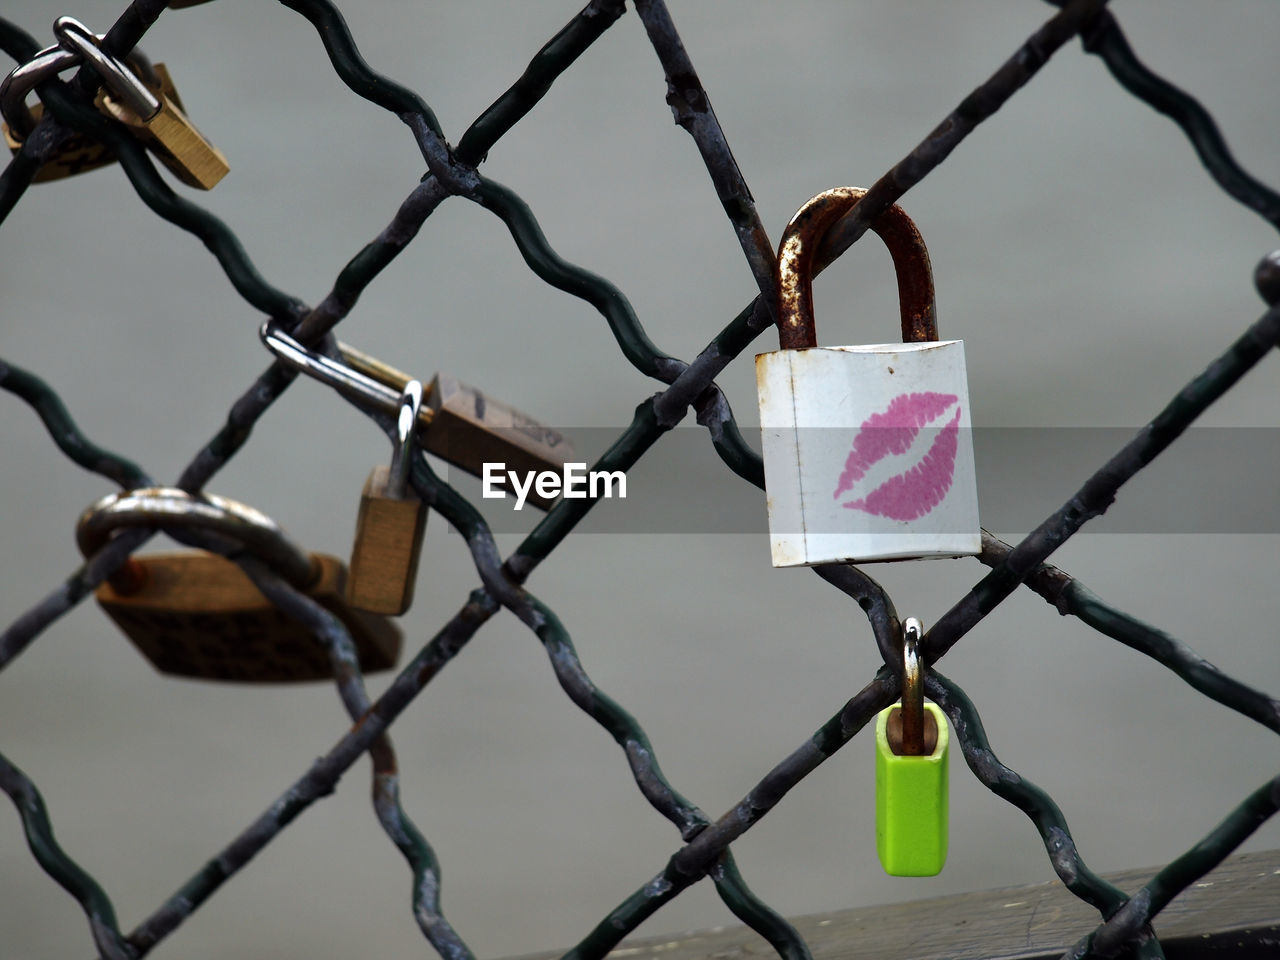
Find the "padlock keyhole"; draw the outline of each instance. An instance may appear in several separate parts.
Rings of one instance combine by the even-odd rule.
[[[886,733],[886,739],[893,754],[899,756],[904,756],[903,745],[901,707],[893,707],[887,720]],[[923,756],[930,756],[936,751],[939,733],[937,721],[933,714],[930,710],[924,710],[924,751]]]

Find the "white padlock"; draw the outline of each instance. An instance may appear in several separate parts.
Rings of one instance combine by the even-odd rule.
[[[912,220],[895,205],[871,224],[891,251],[898,279],[903,343],[823,348],[816,345],[811,282],[813,261],[826,230],[866,194],[861,188],[840,187],[814,197],[793,216],[780,243],[778,265],[780,350],[756,356],[756,366],[772,560],[775,567],[841,562],[965,556],[980,553],[981,545],[969,399],[962,341],[938,341],[932,277],[927,250]]]

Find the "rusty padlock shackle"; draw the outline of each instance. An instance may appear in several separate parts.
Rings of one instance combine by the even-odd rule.
[[[241,543],[248,551],[261,559],[293,586],[304,589],[315,581],[321,571],[315,560],[291,542],[280,527],[268,516],[241,502],[207,493],[197,496],[178,488],[150,487],[112,493],[95,502],[82,513],[76,528],[77,544],[83,555],[89,558],[105,545],[114,530],[129,527],[193,527],[212,531]],[[111,578],[112,585],[121,593],[132,593],[141,588],[145,576],[140,565],[131,558],[126,568]]]
[[[812,278],[816,254],[827,231],[838,219],[853,209],[866,194],[866,189],[854,187],[837,187],[817,195],[804,204],[789,222],[778,248],[778,300],[777,321],[781,349],[803,349],[817,346],[813,307]],[[922,236],[914,223],[900,207],[893,205],[870,224],[886,245],[893,259],[898,282],[903,342],[937,341],[935,296],[930,261]]]
[[[93,34],[86,26],[73,18],[63,16],[54,21],[53,30],[61,44],[41,50],[31,59],[11,71],[0,83],[0,112],[16,140],[24,140],[34,130],[35,120],[25,101],[27,96],[36,85],[52,78],[62,71],[89,62],[114,94],[140,117],[151,118],[161,109],[160,102],[146,85],[120,60],[100,48],[101,36]]]
[[[901,723],[902,755],[918,756],[925,754],[925,733],[923,681],[923,670],[918,647],[923,631],[921,622],[917,618],[909,617],[902,621],[903,635],[903,657]]]

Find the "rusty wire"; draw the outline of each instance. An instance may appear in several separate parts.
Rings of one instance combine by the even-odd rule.
[[[380,698],[370,701],[343,625],[257,559],[235,555],[257,585],[284,613],[309,625],[330,654],[337,693],[355,726],[132,932],[123,933],[103,889],[56,841],[38,789],[20,769],[0,755],[0,786],[16,805],[36,861],[84,908],[94,945],[104,960],[143,957],[316,800],[332,792],[340,776],[367,751],[374,761],[373,803],[380,825],[411,866],[414,916],[432,946],[448,960],[469,960],[471,951],[439,910],[439,870],[434,854],[402,805],[389,729],[402,711],[500,609],[510,610],[538,637],[567,696],[615,738],[646,801],[676,826],[684,845],[565,955],[578,960],[600,959],[638,924],[695,882],[709,876],[729,908],[789,960],[808,958],[809,950],[794,928],[752,893],[734,863],[729,846],[898,695],[898,617],[890,598],[868,575],[848,564],[815,568],[818,575],[854,599],[866,614],[886,667],[728,811],[714,821],[667,782],[641,725],[589,679],[559,618],[522,585],[593,507],[592,500],[560,501],[510,556],[503,558],[480,512],[434,473],[421,453],[412,462],[411,486],[465,538],[482,585],[417,653]],[[520,196],[477,170],[489,150],[550,91],[555,79],[626,12],[623,0],[593,0],[538,52],[525,72],[451,147],[426,101],[368,66],[331,0],[282,0],[313,24],[336,72],[353,92],[402,119],[429,170],[388,226],[350,261],[320,304],[310,307],[264,280],[225,223],[170,190],[136,142],[86,104],[97,83],[90,70],[41,86],[47,114],[0,177],[0,220],[18,203],[40,164],[74,132],[98,139],[115,151],[140,199],[161,217],[202,239],[242,298],[309,345],[333,352],[331,331],[352,309],[361,293],[413,238],[442,200],[460,195],[501,218],[526,263],[543,281],[593,305],[604,318],[626,360],[665,389],[645,401],[594,469],[627,470],[693,407],[725,465],[749,483],[764,486],[759,457],[745,444],[715,376],[773,323],[772,245],[664,0],[636,0],[636,11],[666,73],[672,115],[694,140],[760,291],[690,363],[667,355],[651,342],[621,290],[558,256]],[[1020,584],[1028,586],[1064,613],[1145,654],[1214,700],[1280,733],[1278,700],[1220,672],[1172,636],[1118,611],[1046,560],[1056,548],[1110,504],[1115,493],[1280,341],[1275,260],[1263,260],[1257,285],[1272,307],[1032,534],[1013,547],[985,535],[981,561],[993,569],[925,634],[921,650],[931,667]],[[1104,0],[1050,0],[1059,10],[867,193],[827,235],[816,266],[829,264],[1027,82],[1063,44],[1079,35],[1126,89],[1178,123],[1221,188],[1274,225],[1280,225],[1280,197],[1239,168],[1210,116],[1193,98],[1140,65]],[[949,715],[967,765],[980,782],[1032,819],[1056,873],[1072,892],[1099,911],[1100,921],[1066,956],[1108,957],[1132,946],[1140,957],[1163,955],[1149,923],[1170,899],[1225,858],[1280,805],[1280,778],[1268,780],[1226,816],[1221,825],[1130,896],[1097,876],[1080,857],[1064,817],[1050,796],[1002,764],[992,751],[976,708],[959,687],[931,669],[925,688]],[[114,538],[0,634],[0,668],[8,667],[41,632],[81,601],[156,531],[136,528]],[[34,374],[0,361],[0,386],[31,404],[67,457],[126,489],[154,483],[141,467],[94,444],[78,429],[54,390]],[[275,362],[231,405],[225,427],[195,453],[176,485],[197,492],[248,442],[252,428],[295,377]],[[166,8],[165,0],[135,0],[105,37],[105,49],[126,56]],[[22,28],[0,18],[0,49],[21,63],[40,47]],[[388,414],[368,414],[389,437],[395,429]],[[196,534],[166,531],[215,549]]]

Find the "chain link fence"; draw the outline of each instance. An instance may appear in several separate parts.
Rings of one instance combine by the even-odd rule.
[[[0,216],[7,217],[24,198],[38,169],[75,132],[109,145],[140,200],[157,216],[200,239],[244,302],[316,349],[337,356],[333,331],[416,238],[430,236],[429,219],[452,198],[465,198],[500,220],[524,263],[541,281],[590,305],[603,319],[625,361],[660,390],[637,395],[634,420],[612,438],[591,469],[632,471],[692,412],[724,468],[722,483],[764,486],[760,459],[746,440],[716,379],[759,338],[768,350],[775,298],[773,245],[669,10],[662,0],[588,3],[536,54],[525,72],[455,140],[448,140],[425,98],[378,72],[376,58],[363,56],[337,7],[321,0],[294,0],[283,4],[311,22],[336,74],[351,92],[402,121],[428,170],[377,235],[343,268],[326,296],[311,306],[268,281],[229,226],[187,195],[174,193],[139,142],[88,105],[96,85],[87,69],[68,82],[41,85],[40,96],[50,114],[0,175]],[[479,584],[376,697],[367,692],[345,631],[268,566],[236,557],[266,595],[291,617],[309,623],[331,659],[337,692],[354,725],[172,894],[127,930],[96,877],[58,843],[34,777],[0,756],[0,784],[16,806],[35,861],[83,908],[93,946],[103,958],[141,958],[162,942],[368,754],[372,761],[375,818],[412,873],[412,915],[435,951],[453,959],[473,956],[464,931],[454,929],[441,907],[440,863],[403,798],[389,729],[496,614],[507,610],[537,637],[565,694],[615,740],[644,800],[678,829],[680,844],[564,956],[585,959],[603,956],[684,890],[708,878],[727,907],[785,958],[808,958],[809,949],[788,921],[753,892],[730,847],[898,696],[900,613],[886,590],[864,570],[845,564],[814,568],[818,576],[849,598],[866,621],[885,666],[862,678],[863,687],[793,752],[766,760],[774,766],[725,813],[713,817],[668,782],[644,728],[587,675],[560,615],[524,586],[595,510],[596,500],[561,501],[509,552],[503,553],[483,512],[419,455],[412,464],[411,486],[435,514],[464,538]],[[671,113],[691,138],[732,226],[755,286],[750,300],[688,360],[669,355],[655,344],[621,289],[562,257],[518,192],[484,175],[484,160],[625,14],[640,21],[666,76]],[[1067,956],[1163,955],[1152,923],[1170,900],[1238,848],[1280,805],[1280,784],[1262,764],[1252,793],[1224,798],[1221,823],[1134,891],[1115,888],[1087,865],[1054,798],[998,759],[973,701],[937,668],[953,648],[1019,589],[1040,595],[1054,610],[1156,661],[1206,697],[1278,733],[1280,713],[1275,697],[1215,668],[1175,636],[1117,609],[1047,560],[1270,351],[1280,337],[1280,316],[1273,307],[1252,323],[1223,319],[1223,350],[1058,508],[1015,545],[986,534],[980,559],[991,570],[926,627],[927,694],[947,712],[964,760],[977,781],[1030,818],[1061,883],[1100,914]],[[971,133],[998,114],[1064,45],[1079,37],[1127,92],[1177,123],[1218,188],[1273,226],[1280,227],[1280,197],[1237,165],[1209,113],[1187,94],[1140,63],[1104,1],[1065,3],[885,175],[827,238],[823,262],[834,263],[883,211],[929,177]],[[65,457],[124,489],[154,485],[154,475],[77,427],[75,416],[38,372],[6,360],[0,366],[0,385],[32,407]],[[138,528],[116,536],[39,601],[12,617],[0,639],[0,667],[20,674],[19,657],[158,531]],[[193,441],[175,485],[201,491],[256,439],[255,430],[297,377],[275,363],[227,399],[227,423],[205,442]],[[138,45],[157,18],[186,15],[139,0],[106,33],[102,47],[121,57]],[[19,64],[43,47],[30,25],[0,20],[0,47]],[[1280,300],[1280,263],[1270,257],[1257,266],[1257,288],[1268,305]],[[395,434],[390,416],[362,411],[389,437]],[[943,334],[963,335],[943,318]],[[256,339],[256,326],[236,332]]]

